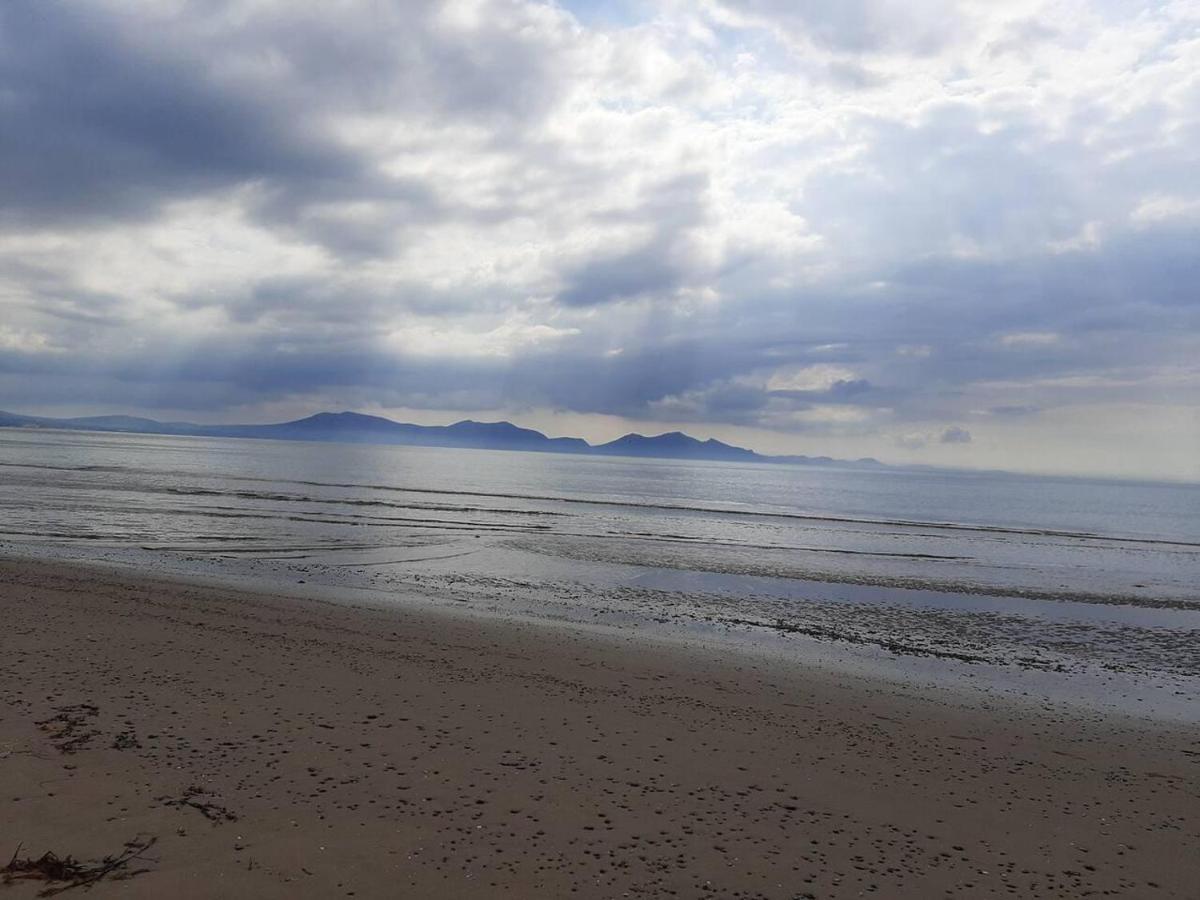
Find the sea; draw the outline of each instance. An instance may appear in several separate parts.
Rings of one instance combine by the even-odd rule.
[[[854,677],[898,678],[940,689],[962,686],[1107,712],[1200,720],[1200,485],[952,471],[591,457],[542,453],[19,429],[0,429],[0,553],[6,556],[95,563],[171,577],[218,581],[361,602],[435,604],[473,615],[515,617],[701,644],[722,653],[750,653],[816,665]]]

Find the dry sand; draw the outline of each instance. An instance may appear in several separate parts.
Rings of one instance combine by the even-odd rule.
[[[101,858],[137,835],[157,837],[132,879],[94,884],[90,897],[693,897],[1200,897],[1200,743],[1194,730],[974,699],[916,696],[914,690],[820,671],[551,626],[483,620],[419,607],[375,608],[156,581],[114,571],[0,561],[0,852]],[[21,882],[0,889],[0,897],[32,897],[45,883]]]

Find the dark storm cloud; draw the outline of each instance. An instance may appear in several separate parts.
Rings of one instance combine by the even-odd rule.
[[[200,383],[222,386],[213,392],[224,399],[230,395],[272,400],[334,388],[356,388],[372,399],[433,408],[474,408],[505,403],[526,407],[539,406],[589,412],[645,416],[652,401],[718,375],[729,374],[752,363],[753,348],[719,348],[715,342],[654,343],[616,358],[592,354],[580,343],[555,351],[531,352],[515,357],[430,357],[414,346],[410,351],[385,346],[360,329],[317,332],[303,327],[294,333],[227,332],[218,338],[190,341],[181,336],[161,335],[152,348],[118,349],[86,355],[0,353],[0,371],[31,377],[31,383],[48,377],[133,385],[153,383],[167,406],[173,405],[172,396],[190,393],[188,386]],[[470,399],[447,404],[452,397]]]
[[[603,403],[587,402],[587,409],[631,414],[669,396],[695,391],[696,418],[728,422],[735,408],[743,425],[753,422],[753,412],[785,400],[793,410],[817,404],[892,408],[894,421],[954,416],[962,411],[965,391],[977,383],[1079,378],[1123,367],[1153,368],[1166,359],[1186,359],[1187,336],[1200,331],[1200,304],[1188,299],[1195,260],[1174,228],[1113,239],[1108,246],[1055,254],[1032,253],[1002,262],[940,258],[859,277],[884,279],[883,296],[856,283],[829,283],[820,290],[764,292],[740,298],[708,316],[692,315],[686,324],[669,318],[645,319],[647,340],[657,348],[640,357],[618,356],[612,363],[625,377],[607,378],[588,372],[586,393],[599,395]],[[808,366],[836,362],[858,373],[820,390],[771,390],[761,377],[757,383],[735,381],[790,365]],[[1138,388],[1078,387],[1070,389],[1093,400],[1137,395]],[[578,392],[560,381],[555,394],[568,408],[580,408]],[[684,342],[663,340],[685,327],[694,337]],[[1046,388],[1046,399],[1062,400],[1067,391]],[[578,352],[579,347],[563,347],[564,355]]]
[[[891,333],[917,341],[989,343],[997,365],[1036,367],[1042,358],[1084,365],[1089,360],[1079,355],[1091,340],[1100,342],[1113,333],[1169,334],[1192,331],[1200,324],[1200,309],[1192,286],[1200,275],[1200,261],[1192,249],[1200,235],[1200,228],[1156,227],[1112,237],[1104,246],[1050,254],[1031,254],[1003,261],[932,259],[886,272],[896,309],[884,319]],[[1071,340],[1060,344],[1027,347],[1022,360],[1013,360],[1012,350],[997,346],[988,338],[1006,332],[1048,332],[1069,334]],[[1151,344],[1138,342],[1120,348],[1124,356],[1152,351]],[[971,365],[988,365],[988,360],[972,357]]]
[[[300,182],[352,181],[363,176],[361,164],[330,142],[297,126],[291,111],[258,98],[222,89],[194,54],[181,55],[155,42],[152,26],[139,33],[117,17],[86,5],[17,0],[0,6],[0,80],[4,93],[0,108],[0,189],[4,196],[2,220],[11,225],[71,219],[106,219],[150,214],[161,200],[265,177]]]
[[[119,5],[15,0],[0,6],[0,161],[0,226],[19,227],[152,217],[164,202],[242,186],[256,188],[251,212],[266,222],[351,257],[377,255],[394,249],[397,233],[445,215],[435,183],[383,173],[371,153],[338,139],[328,126],[328,115],[350,107],[370,111],[382,108],[414,118],[489,126],[495,139],[513,140],[545,110],[556,88],[546,69],[554,60],[523,39],[520,29],[459,33],[436,24],[437,3],[370,4],[362,17],[319,15],[299,7],[290,15],[234,14],[233,3],[186,6],[181,15],[144,13]],[[339,213],[337,204],[370,203],[371,212],[359,219]]]

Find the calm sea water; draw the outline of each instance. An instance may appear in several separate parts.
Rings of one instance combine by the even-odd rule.
[[[715,626],[883,648],[887,652],[1046,670],[1091,668],[1187,679],[1200,673],[1200,486],[1023,477],[983,473],[880,471],[419,448],[10,430],[0,432],[0,538],[9,552],[125,562],[164,571],[231,574],[285,583],[423,593],[467,602],[505,604],[565,617],[665,623],[677,628]]]

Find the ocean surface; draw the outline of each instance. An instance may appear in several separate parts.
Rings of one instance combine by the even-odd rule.
[[[1200,717],[1200,486],[937,471],[880,470],[593,457],[512,452],[0,429],[0,553],[123,564],[162,574],[225,578],[299,590],[362,591],[377,599],[413,596],[494,612],[732,641],[851,666],[889,666],[910,676],[981,675],[1018,692],[1083,697],[1098,704]]]

